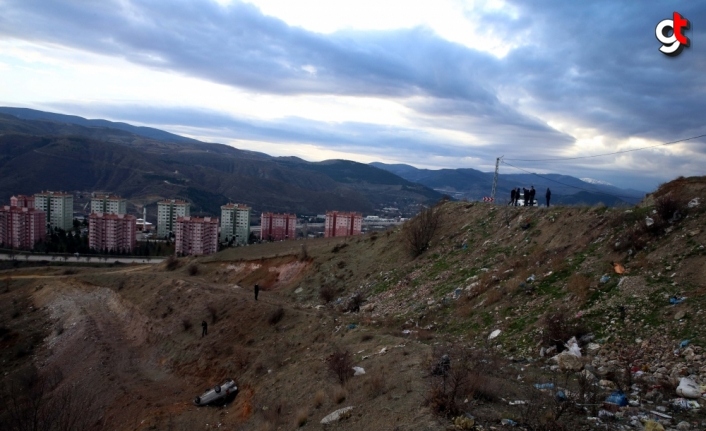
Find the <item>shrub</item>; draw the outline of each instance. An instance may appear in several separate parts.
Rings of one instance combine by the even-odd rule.
[[[565,350],[565,344],[570,338],[574,336],[578,338],[588,333],[588,331],[581,322],[568,318],[566,311],[560,310],[559,311],[546,315],[543,322],[544,326],[543,336],[545,344],[556,346],[558,352]]]
[[[353,357],[350,351],[338,349],[327,358],[328,367],[330,371],[337,379],[343,385],[349,378],[353,376]]]
[[[192,322],[187,318],[183,318],[182,321],[182,325],[183,329],[185,332],[189,331],[192,327]]]
[[[166,259],[165,264],[165,266],[167,270],[172,271],[176,270],[179,267],[180,263],[177,257],[173,255],[171,255]]]
[[[301,262],[306,261],[309,259],[309,255],[308,250],[306,244],[302,244],[298,258],[299,261]]]
[[[429,248],[431,242],[440,224],[441,218],[441,214],[440,207],[436,206],[435,207],[423,208],[418,215],[411,220],[405,223],[403,230],[403,236],[408,246],[409,251],[413,257],[417,257]]]
[[[336,294],[336,293],[333,287],[328,285],[324,285],[320,287],[319,292],[319,298],[325,303],[331,302],[334,298]]]
[[[347,398],[348,394],[344,387],[338,387],[334,390],[333,399],[336,404],[340,404],[341,403]]]
[[[665,221],[682,218],[685,213],[686,205],[676,198],[669,194],[655,199],[655,209],[659,217]]]
[[[336,245],[335,245],[332,250],[333,253],[337,253],[338,252],[344,248],[345,248],[349,245],[346,243],[340,243]]]
[[[188,266],[188,273],[190,276],[194,276],[198,274],[199,272],[199,265],[195,263],[193,263]]]
[[[299,428],[303,426],[307,423],[308,419],[308,413],[306,409],[303,408],[299,410],[298,411],[296,415],[296,424]]]
[[[275,325],[281,321],[284,315],[284,310],[282,307],[278,307],[278,308],[271,312],[269,316],[268,317],[268,323],[271,325]]]
[[[318,408],[322,406],[324,402],[325,398],[325,393],[323,390],[319,389],[315,394],[314,399],[314,404],[315,408]]]
[[[382,370],[378,370],[370,374],[367,380],[367,384],[368,392],[371,398],[375,398],[387,392],[388,388],[387,381],[385,374]]]
[[[363,296],[360,292],[356,292],[350,299],[348,303],[347,310],[347,311],[354,312],[358,312],[360,311],[360,307],[363,303],[365,300]]]

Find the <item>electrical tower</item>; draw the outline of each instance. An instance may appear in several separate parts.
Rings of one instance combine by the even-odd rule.
[[[498,178],[499,166],[501,160],[503,156],[496,158],[496,164],[494,176],[491,193],[491,201],[494,202],[495,198],[497,183]]]

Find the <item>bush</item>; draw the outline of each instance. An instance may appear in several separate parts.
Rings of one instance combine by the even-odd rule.
[[[361,305],[365,302],[365,300],[363,296],[360,292],[356,292],[350,299],[347,306],[347,311],[354,312],[359,312],[360,310]]]
[[[431,242],[435,235],[441,220],[441,212],[440,207],[436,206],[435,207],[423,208],[418,215],[411,220],[405,223],[403,230],[403,237],[407,243],[409,251],[414,258],[420,255],[429,248]]]
[[[325,285],[320,287],[319,292],[319,298],[325,303],[331,302],[334,298],[336,294],[336,293],[333,287],[328,285]]]
[[[282,307],[278,307],[277,309],[270,313],[269,317],[268,318],[268,323],[271,325],[275,325],[281,321],[284,315],[284,310]]]
[[[199,265],[195,263],[193,263],[188,266],[188,273],[190,276],[194,276],[198,274],[199,272]]]
[[[189,331],[192,327],[193,326],[191,321],[187,318],[183,318],[182,321],[182,325],[183,329],[185,332]]]
[[[298,258],[299,261],[301,262],[306,261],[309,259],[309,255],[308,250],[306,244],[302,244]]]
[[[337,379],[343,385],[354,373],[353,368],[353,357],[350,351],[338,349],[327,358],[328,367],[330,371]]]
[[[179,266],[180,265],[179,261],[177,257],[173,255],[171,255],[166,259],[166,263],[165,265],[167,270],[172,271],[176,270]]]
[[[581,322],[568,318],[565,311],[560,310],[545,316],[544,321],[543,341],[545,345],[556,346],[558,352],[565,350],[565,344],[571,337],[575,337],[579,338],[589,332]]]
[[[669,221],[673,219],[677,220],[685,215],[686,205],[682,202],[669,194],[658,198],[655,200],[655,210],[660,218],[665,221]]]

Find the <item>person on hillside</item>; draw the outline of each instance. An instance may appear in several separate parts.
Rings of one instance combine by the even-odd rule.
[[[202,327],[202,336],[203,338],[206,334],[207,336],[207,328],[208,326],[206,321],[204,320],[201,325]]]
[[[529,206],[534,206],[534,201],[536,193],[536,191],[532,185],[530,190],[529,193],[530,203],[529,201]]]
[[[548,207],[550,206],[551,192],[549,188],[547,188],[545,196],[546,198],[546,206]]]
[[[528,206],[529,194],[529,190],[523,187],[523,206]]]
[[[516,192],[514,188],[511,191],[511,199],[508,205],[514,205],[514,204],[516,200]]]
[[[516,187],[515,198],[514,206],[518,206],[519,204],[520,192],[520,188],[518,187],[517,189]]]
[[[256,301],[258,300],[258,296],[259,292],[260,289],[258,284],[255,284],[254,289],[254,296]]]

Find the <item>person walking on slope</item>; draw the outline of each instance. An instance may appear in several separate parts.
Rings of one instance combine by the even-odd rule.
[[[551,192],[549,188],[547,188],[545,196],[546,198],[546,206],[549,207],[550,205]]]
[[[530,206],[534,206],[534,201],[536,193],[536,191],[532,185],[530,190],[529,193],[530,200],[529,204]]]
[[[203,338],[206,334],[207,336],[207,328],[208,326],[205,320],[203,320],[201,325],[202,327],[202,336]]]
[[[259,292],[260,289],[258,284],[255,284],[254,289],[254,294],[256,302],[258,300],[258,296]]]
[[[515,199],[514,206],[518,206],[519,204],[520,193],[520,189],[518,186],[515,191]]]
[[[514,205],[514,204],[516,200],[516,192],[514,188],[511,191],[511,199],[508,205]]]

